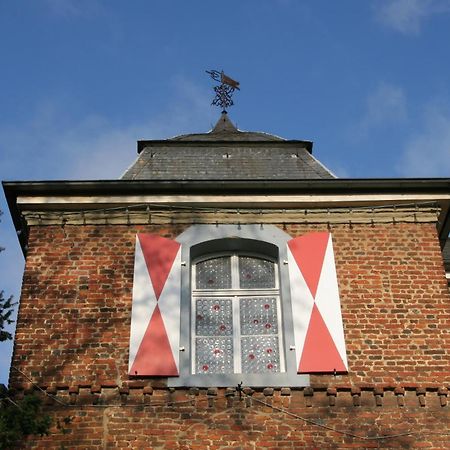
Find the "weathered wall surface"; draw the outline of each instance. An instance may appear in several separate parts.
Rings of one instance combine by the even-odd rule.
[[[215,448],[298,447],[319,448],[351,446],[362,448],[411,448],[429,445],[433,448],[450,448],[449,436],[403,437],[392,440],[363,441],[319,428],[253,401],[252,405],[227,397],[221,389],[215,397],[202,390],[198,396],[182,390],[171,393],[164,389],[150,390],[164,384],[164,380],[146,380],[144,384],[129,381],[127,373],[135,233],[150,232],[174,239],[186,226],[66,226],[31,226],[13,360],[13,366],[51,393],[72,402],[72,406],[48,405],[59,414],[75,416],[70,433],[62,437],[70,448]],[[434,224],[331,225],[334,246],[349,366],[349,375],[316,375],[311,377],[312,389],[293,391],[286,395],[257,392],[252,395],[329,426],[360,435],[391,434],[409,431],[447,432],[449,419],[446,391],[450,384],[450,301],[441,254]],[[325,231],[324,225],[287,225],[285,231],[293,237],[311,231]],[[29,388],[29,379],[12,368],[10,384],[18,388]],[[175,398],[194,402],[170,406],[142,406],[145,402],[165,404]],[[35,445],[50,449],[50,441],[46,438]],[[105,403],[110,401],[118,406],[92,406],[92,402]],[[52,445],[58,448],[58,433],[51,438]]]
[[[64,417],[72,417],[72,422],[65,426],[65,433],[54,427],[51,435],[40,439],[31,439],[24,444],[24,448],[59,449],[104,449],[108,448],[209,450],[275,448],[299,448],[318,449],[341,448],[409,448],[448,449],[450,445],[449,423],[450,407],[443,391],[370,389],[364,390],[331,389],[277,390],[267,389],[242,395],[242,399],[229,389],[179,390],[172,392],[162,389],[143,388],[135,384],[128,388],[117,389],[106,388],[83,389],[59,392],[59,398],[72,406],[62,406],[49,399],[54,416],[62,425]]]

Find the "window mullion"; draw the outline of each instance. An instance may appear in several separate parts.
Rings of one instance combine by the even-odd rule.
[[[239,296],[235,295],[234,294],[232,303],[233,307],[233,341],[234,369],[234,373],[241,373],[241,354],[240,349],[241,345],[240,340],[240,321],[239,300]],[[231,258],[231,265],[232,287],[233,290],[239,290],[239,266],[238,255],[234,254]]]
[[[191,321],[192,327],[190,335],[191,341],[190,347],[191,349],[191,373],[196,373],[196,317],[196,300],[194,296],[192,296],[191,301]]]
[[[241,366],[241,353],[240,330],[240,313],[239,296],[234,296],[232,306],[233,304],[233,342],[234,364],[234,373],[242,373]]]
[[[231,269],[232,285],[232,289],[237,290],[235,289],[239,289],[239,272],[238,261],[238,257],[235,253],[231,258]]]
[[[209,310],[198,319],[197,301],[208,302],[208,308],[213,307],[213,302],[228,298],[228,308],[227,317],[231,319],[232,335],[228,334],[228,345],[232,345],[232,355],[228,352],[228,363],[224,373],[231,373],[242,374],[244,369],[248,372],[247,359],[242,360],[242,349],[249,347],[249,355],[257,353],[261,351],[256,347],[252,350],[252,346],[259,345],[257,341],[270,342],[270,346],[276,345],[274,341],[276,335],[262,330],[260,334],[255,334],[252,343],[253,332],[245,333],[245,339],[241,334],[241,326],[249,330],[247,320],[253,320],[252,314],[260,314],[262,318],[269,313],[250,312],[249,301],[253,301],[260,305],[259,308],[265,307],[264,298],[276,309],[278,351],[279,355],[277,359],[278,371],[283,372],[285,368],[284,345],[282,327],[282,318],[279,283],[276,264],[275,268],[274,283],[265,283],[256,265],[248,261],[251,256],[246,256],[243,261],[238,253],[227,253],[229,265],[227,273],[228,281],[226,285],[215,281],[218,274],[212,265],[211,276],[206,270],[209,266],[204,264],[201,281],[197,286],[197,266],[195,262],[192,267],[192,274],[193,282],[191,302],[191,320],[193,325],[191,332],[191,353],[192,373],[202,373],[202,367],[204,372],[213,366],[216,373],[222,373],[214,358],[210,360],[210,352],[216,353],[216,349],[208,349],[212,345],[221,347],[205,338],[206,361],[205,366],[198,366],[196,352],[197,333],[196,329],[198,320],[202,320],[210,314]],[[266,360],[271,361],[265,354],[257,357],[262,359],[260,365]],[[241,308],[243,313],[245,307],[245,320],[241,325]],[[253,275],[253,269],[256,277],[256,282],[249,282]],[[266,371],[265,366],[256,370]],[[212,337],[216,335],[217,331],[212,331]],[[209,283],[209,277],[216,282]],[[199,349],[199,357],[204,358]],[[272,369],[267,364],[268,371]]]
[[[276,300],[277,310],[278,332],[278,343],[280,363],[280,372],[284,372],[286,370],[285,363],[284,350],[284,346],[282,328],[282,320],[281,301],[280,295],[277,295]]]

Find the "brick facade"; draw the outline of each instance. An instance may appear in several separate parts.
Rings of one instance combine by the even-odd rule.
[[[121,389],[121,396],[115,388],[94,389],[80,388],[77,394],[58,390],[59,398],[76,405],[64,407],[50,400],[54,405],[48,407],[61,424],[64,417],[70,416],[73,420],[66,428],[66,434],[54,427],[50,436],[39,439],[30,439],[26,448],[59,449],[63,445],[72,449],[134,448],[139,449],[161,448],[168,449],[221,449],[298,448],[318,449],[333,448],[407,448],[448,449],[450,437],[448,433],[449,409],[446,393],[439,391],[369,388],[365,390],[343,388],[307,390],[266,390],[252,393],[241,400],[237,394],[223,389],[197,390],[169,392],[165,389]],[[104,406],[101,402],[114,403],[118,406]],[[384,439],[383,435],[401,435]]]
[[[419,448],[450,448],[448,426],[450,415],[446,389],[450,386],[450,298],[435,223],[394,223],[382,224],[277,224],[293,237],[311,231],[332,231],[349,366],[349,375],[312,375],[309,388],[247,390],[242,399],[231,389],[167,389],[163,379],[130,380],[127,371],[135,235],[140,231],[175,239],[188,225],[69,225],[31,226],[10,382],[19,392],[32,388],[29,378],[66,405],[47,397],[47,407],[56,417],[73,416],[67,435],[55,428],[51,437],[29,440],[29,448],[60,448],[61,443],[70,448],[243,448]],[[365,440],[361,438],[411,432],[416,434],[387,439]]]

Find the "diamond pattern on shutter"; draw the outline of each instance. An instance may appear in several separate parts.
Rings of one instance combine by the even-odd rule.
[[[344,372],[348,371],[338,288],[331,235],[327,232],[311,233],[295,238],[288,242],[288,255],[290,274],[291,296],[293,311],[295,343],[297,360],[298,373],[331,372]]]
[[[180,304],[180,267],[181,263],[180,244],[176,241],[150,234],[138,234],[136,238],[136,246],[133,291],[132,315],[130,337],[129,375],[177,376],[179,372]]]

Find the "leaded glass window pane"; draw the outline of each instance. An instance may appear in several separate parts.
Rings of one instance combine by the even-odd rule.
[[[280,315],[280,304],[276,264],[263,258],[244,256],[237,253],[227,253],[197,262],[193,271],[192,310],[192,371],[197,374],[262,373],[280,372],[284,370],[284,362],[282,350],[282,338],[279,325]]]
[[[196,336],[229,336],[233,334],[232,300],[228,298],[200,298],[196,300],[195,322],[196,332]]]
[[[278,337],[276,336],[250,336],[241,338],[241,350],[242,372],[245,373],[261,373],[280,372],[280,363]]]
[[[195,339],[196,349],[196,373],[212,374],[215,373],[233,373],[233,339],[230,337],[223,337],[203,338],[204,337]]]
[[[209,259],[196,264],[196,289],[206,289],[210,290],[219,289],[230,289],[232,285],[231,282],[231,258],[228,256],[224,257],[221,257]]]
[[[257,297],[253,298],[240,298],[240,326],[242,335],[257,335],[278,334],[278,326],[277,305],[276,298],[272,297]]]
[[[256,289],[275,288],[275,266],[273,262],[263,259],[245,256],[239,256],[239,284],[241,289]]]

